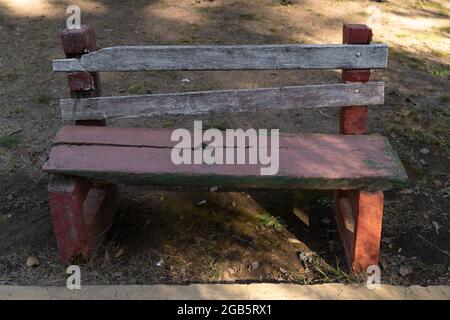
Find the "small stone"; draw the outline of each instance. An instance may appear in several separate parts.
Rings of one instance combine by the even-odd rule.
[[[442,182],[438,179],[433,179],[432,182],[435,186],[439,187],[442,186]]]
[[[214,186],[210,188],[210,192],[214,192],[218,191],[218,187],[216,186]]]
[[[312,260],[312,253],[310,252],[301,252],[299,255],[300,260],[304,262],[311,262]]]
[[[160,267],[164,264],[164,260],[162,259],[160,260],[156,263],[157,266]]]
[[[411,273],[412,273],[413,269],[411,266],[407,265],[402,265],[399,269],[399,274],[404,277]]]
[[[322,219],[321,218],[321,222],[325,224],[329,224],[332,220],[326,217]]]
[[[232,200],[231,205],[234,207],[236,207],[236,203],[233,201]]]
[[[383,237],[382,240],[382,242],[388,244],[388,245],[392,243],[393,239],[392,241],[392,238],[388,237]]]
[[[254,261],[251,265],[251,270],[255,270],[259,268],[260,265],[258,261]]]
[[[206,200],[201,200],[203,201],[200,201],[195,205],[200,206],[201,206],[205,204],[206,204]]]
[[[431,151],[427,148],[421,148],[420,151],[420,153],[425,154],[427,154]]]
[[[29,256],[26,261],[26,262],[27,267],[36,267],[40,265],[40,263],[37,257],[33,256]]]
[[[191,80],[187,78],[184,78],[180,81],[185,82],[191,82]]]
[[[287,274],[289,272],[287,270],[281,267],[279,267],[280,272],[284,274]]]

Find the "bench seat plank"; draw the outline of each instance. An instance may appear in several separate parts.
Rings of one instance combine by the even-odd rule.
[[[292,44],[288,45],[208,45],[186,46],[118,46],[106,48],[84,55],[79,59],[61,59],[53,60],[53,71],[60,72],[89,71],[128,71],[151,70],[247,70],[282,69],[363,69],[386,68],[388,47],[384,44],[358,45],[343,44],[339,45],[315,45]]]
[[[112,182],[137,184],[211,186],[253,188],[300,188],[323,189],[367,189],[382,190],[403,186],[406,181],[406,175],[403,167],[386,138],[378,135],[289,134],[280,136],[280,163],[279,172],[273,176],[260,176],[261,165],[174,165],[171,160],[172,147],[177,143],[170,141],[171,130],[163,129],[127,128],[69,126],[61,129],[58,133],[48,159],[43,168],[48,173],[82,176]]]

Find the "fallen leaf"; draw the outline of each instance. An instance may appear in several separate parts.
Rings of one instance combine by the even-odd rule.
[[[291,243],[297,244],[301,244],[301,243],[298,239],[294,238],[288,238],[287,240]]]
[[[40,265],[40,263],[37,257],[33,256],[28,256],[30,257],[27,257],[26,263],[27,267],[35,267]]]
[[[437,234],[439,234],[440,224],[439,226],[438,222],[434,221],[432,221],[432,223],[434,227]]]
[[[279,267],[280,272],[284,274],[287,274],[289,272],[287,270],[281,267]]]
[[[251,270],[255,270],[259,268],[260,265],[258,261],[254,261],[251,265]]]
[[[293,213],[305,224],[309,227],[309,215],[305,212],[302,210],[295,207],[293,210]]]
[[[115,258],[117,258],[121,257],[124,253],[124,249],[123,248],[119,248],[121,249],[115,254]]]
[[[104,258],[102,263],[101,268],[102,269],[108,266],[110,261],[110,255],[107,249],[106,251],[105,249],[105,253]]]
[[[413,269],[412,266],[406,265],[402,265],[399,269],[399,274],[404,277],[409,274],[412,273]]]

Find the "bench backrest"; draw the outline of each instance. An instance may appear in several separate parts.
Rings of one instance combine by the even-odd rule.
[[[367,82],[371,69],[387,68],[387,46],[383,44],[370,44],[371,30],[364,25],[344,25],[344,45],[220,45],[184,46],[121,46],[106,48],[95,51],[95,35],[90,27],[63,32],[63,42],[67,58],[53,61],[53,70],[57,72],[68,72],[71,91],[88,91],[99,85],[96,72],[105,71],[178,70],[251,70],[274,69],[342,69],[349,72],[343,79],[344,83],[332,84],[270,88],[194,92],[130,96],[98,97],[91,95],[71,95],[77,99],[61,99],[62,120],[99,120],[113,118],[140,117],[187,114],[192,115],[213,112],[249,112],[272,108],[279,109],[337,106],[363,106],[384,103],[384,82]]]

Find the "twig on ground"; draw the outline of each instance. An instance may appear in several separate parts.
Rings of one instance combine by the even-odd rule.
[[[17,128],[19,129],[16,129],[8,133],[7,135],[10,136],[20,132],[24,129],[21,128]]]
[[[321,115],[322,115],[327,118],[331,118],[332,117],[328,115],[321,110],[320,109],[319,107],[317,110]]]
[[[450,257],[450,254],[446,251],[440,248],[432,243],[426,239],[421,235],[418,235],[418,237],[425,241],[427,243],[431,246],[438,250],[449,257]]]

